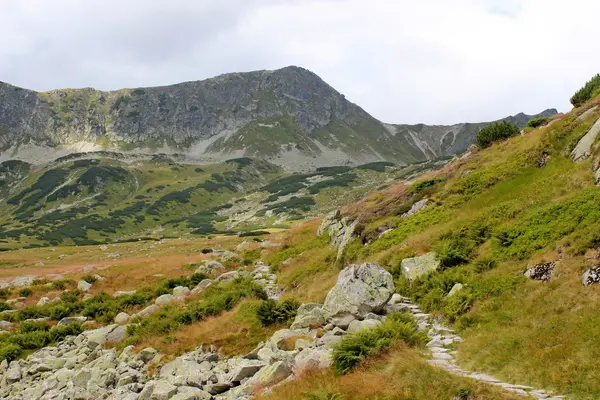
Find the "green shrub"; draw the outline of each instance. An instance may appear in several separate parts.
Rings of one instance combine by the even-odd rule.
[[[190,278],[190,282],[191,286],[195,287],[196,286],[202,281],[208,278],[208,277],[209,276],[204,273],[193,273]]]
[[[213,252],[213,249],[207,248],[203,248],[201,251],[202,254],[208,254]]]
[[[299,302],[293,299],[288,299],[279,302],[272,300],[263,301],[256,309],[256,316],[263,326],[267,326],[279,323],[286,323],[296,316],[297,310],[300,306]]]
[[[11,307],[8,303],[4,302],[0,302],[0,312],[1,312],[12,309],[11,308]]]
[[[538,118],[534,118],[528,121],[526,126],[528,127],[535,128],[545,125],[550,121],[550,118],[548,117],[540,117]]]
[[[6,299],[10,296],[11,292],[12,291],[8,288],[4,288],[0,289],[0,299]]]
[[[332,367],[335,372],[339,374],[346,374],[351,370],[360,362],[366,358],[390,347],[399,341],[403,341],[412,346],[421,345],[426,340],[422,333],[418,332],[416,324],[412,318],[405,313],[397,313],[390,316],[380,325],[373,328],[365,329],[355,333],[347,335],[337,344],[333,347],[332,363]]]
[[[471,306],[473,300],[473,296],[469,290],[464,289],[447,298],[445,304],[444,309],[444,314],[453,322],[460,316],[464,314],[468,311]]]
[[[36,331],[48,331],[50,328],[49,322],[41,320],[43,321],[24,321],[19,324],[19,329],[21,333],[26,333]]]
[[[497,121],[487,125],[480,130],[476,138],[475,143],[478,147],[483,148],[490,146],[494,142],[506,139],[519,134],[520,130],[518,126],[507,121]]]
[[[596,74],[591,80],[586,82],[584,86],[574,93],[570,100],[571,104],[575,107],[579,107],[589,100],[596,96],[600,91],[600,74]]]
[[[68,303],[74,303],[79,301],[83,294],[83,292],[77,289],[73,290],[62,292],[59,296],[63,302]]]
[[[22,352],[22,348],[16,344],[12,343],[3,343],[0,347],[0,360],[6,360],[9,362],[15,359],[20,356]]]
[[[411,192],[415,193],[419,193],[431,187],[432,187],[438,183],[443,181],[444,179],[440,177],[435,178],[431,179],[426,179],[415,182],[411,187]]]
[[[487,271],[493,269],[497,266],[497,264],[496,260],[490,257],[485,257],[483,258],[477,259],[474,263],[475,271],[479,273]]]
[[[19,291],[19,296],[22,297],[30,297],[33,293],[33,291],[32,290],[28,288],[24,288]]]

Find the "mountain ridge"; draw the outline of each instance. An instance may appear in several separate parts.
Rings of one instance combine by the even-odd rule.
[[[0,82],[0,160],[17,159],[38,164],[72,153],[95,151],[114,151],[126,153],[182,153],[195,162],[217,162],[236,157],[263,158],[292,171],[312,169],[316,167],[338,165],[355,165],[376,161],[388,161],[403,165],[452,155],[465,150],[485,123],[452,125],[437,129],[414,129],[416,125],[388,124],[379,121],[359,106],[353,103],[314,73],[301,67],[289,66],[281,69],[222,74],[217,77],[163,86],[102,91],[91,88],[65,89],[37,92]],[[522,127],[532,116],[524,115]],[[545,110],[544,117],[557,111]]]

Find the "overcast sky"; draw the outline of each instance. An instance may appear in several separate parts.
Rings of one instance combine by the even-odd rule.
[[[393,123],[448,123],[491,120],[520,112],[535,113],[551,106],[567,112],[571,94],[600,69],[600,46],[598,42],[598,18],[600,14],[600,0],[226,0],[0,0],[0,80],[39,91],[67,87],[94,87],[100,89],[163,85],[206,78],[223,73],[278,68],[289,65],[302,66],[311,70],[377,118]]]

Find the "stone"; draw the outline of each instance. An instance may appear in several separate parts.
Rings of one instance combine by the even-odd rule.
[[[588,158],[591,154],[591,149],[597,137],[600,132],[600,119],[598,119],[590,129],[579,141],[571,153],[571,157],[574,162],[582,161]]]
[[[124,325],[119,325],[110,332],[106,337],[106,341],[111,342],[120,342],[126,338],[127,334],[127,327]]]
[[[0,323],[0,329],[11,329],[13,327],[13,323],[12,323],[8,321],[1,320]]]
[[[366,319],[362,321],[356,320],[355,320],[351,322],[348,328],[348,333],[354,333],[363,330],[363,329],[367,329],[375,327],[381,324],[381,321],[373,319]]]
[[[153,359],[155,359],[154,358],[158,352],[153,348],[144,348],[138,353],[138,357],[142,362],[147,363]]]
[[[330,319],[330,323],[334,326],[338,328],[340,328],[344,330],[348,329],[349,326],[352,321],[356,320],[356,318],[353,314],[347,313],[337,313],[339,314]]]
[[[405,213],[401,215],[401,218],[407,218],[413,215],[426,208],[428,201],[427,197],[414,203],[410,209],[410,210]]]
[[[317,231],[317,236],[321,236],[326,233],[329,233],[332,247],[338,247],[337,259],[340,259],[346,246],[351,240],[358,224],[358,220],[352,221],[347,217],[342,217],[340,210],[334,210],[328,214],[323,218],[322,222]]]
[[[193,289],[192,289],[191,293],[194,294],[200,293],[202,292],[214,282],[210,279],[204,279]]]
[[[200,267],[196,269],[195,273],[201,273],[209,275],[211,275],[217,272],[217,271],[225,269],[225,268],[222,263],[219,262],[215,260],[206,260]]]
[[[150,397],[150,400],[167,400],[173,397],[177,392],[177,387],[165,380],[161,379],[155,382],[154,388]]]
[[[436,252],[430,252],[423,255],[416,257],[403,259],[401,263],[401,268],[402,272],[407,279],[412,282],[417,278],[431,273],[437,271],[441,264]]]
[[[403,303],[405,299],[404,297],[397,293],[394,293],[391,298],[388,304],[392,305],[399,304]]]
[[[232,281],[236,279],[241,275],[238,271],[231,271],[222,274],[214,281],[219,282],[228,282]]]
[[[13,383],[18,381],[21,379],[22,373],[20,364],[16,361],[11,361],[9,365],[9,367],[5,374],[5,378],[8,384]]]
[[[83,280],[80,280],[77,285],[77,288],[82,291],[87,292],[92,286],[92,284],[87,282]]]
[[[158,305],[154,304],[145,308],[139,312],[133,315],[140,318],[141,318],[145,317],[159,310],[160,308]]]
[[[155,305],[160,306],[161,306],[173,303],[175,301],[175,297],[173,295],[169,294],[163,294],[155,299]]]
[[[311,303],[306,303],[308,304],[303,304],[298,308],[296,317],[292,325],[291,324],[291,329],[297,329],[313,327],[318,327],[322,326],[326,323],[325,314],[323,310],[323,306],[321,304]]]
[[[204,387],[204,391],[205,390],[212,395],[216,395],[228,391],[231,387],[232,386],[228,383],[218,382],[217,383],[209,384]]]
[[[90,273],[96,269],[94,265],[87,265],[82,268],[83,273]]]
[[[114,321],[116,324],[123,325],[127,324],[130,319],[130,315],[124,312],[120,312],[115,318]]]
[[[209,400],[213,398],[208,392],[201,390],[197,388],[189,388],[194,390],[189,390],[182,391],[182,388],[180,387],[177,394],[170,399],[173,400]],[[188,389],[188,387],[184,388]]]
[[[455,283],[447,295],[447,297],[449,297],[453,296],[464,288],[464,285],[460,283]]]
[[[67,325],[75,323],[84,323],[87,319],[87,317],[83,316],[76,316],[74,317],[66,317],[60,320],[57,324],[59,326]]]
[[[252,382],[251,386],[252,385],[263,387],[271,386],[276,384],[282,381],[288,377],[292,374],[292,370],[290,364],[286,361],[277,361],[272,364],[263,368],[254,375],[248,382]]]
[[[182,286],[178,286],[173,289],[173,296],[177,297],[178,298],[184,298],[190,295],[190,290],[188,287]]]
[[[108,340],[107,337],[117,326],[116,324],[114,324],[92,330],[89,330],[82,333],[88,340],[87,342],[87,346],[92,349],[97,348],[95,347],[102,346]]]
[[[335,286],[331,289],[326,298],[323,309],[327,318],[331,318],[345,314],[351,314],[358,317],[362,317],[370,312],[380,312],[388,302],[395,290],[395,286],[391,274],[380,266],[374,263],[365,263],[363,264],[354,264],[347,267],[342,270],[339,275]]]
[[[550,262],[548,263],[541,263],[527,269],[524,274],[527,277],[533,280],[542,281],[546,282],[550,280],[555,269],[557,262]]]
[[[236,366],[233,370],[231,374],[231,382],[240,382],[243,380],[251,377],[261,369],[267,365],[266,362],[259,360],[241,360],[238,366]]]
[[[46,297],[42,297],[38,300],[37,305],[38,307],[41,306],[45,305],[50,303],[50,298]]]
[[[131,290],[133,291],[118,291],[114,292],[112,296],[116,298],[125,295],[132,295],[136,293],[136,290]]]
[[[598,284],[600,284],[600,266],[597,266],[590,268],[583,273],[582,278],[582,283],[584,286],[588,286]]]
[[[316,369],[327,368],[331,365],[332,353],[332,349],[320,348],[307,348],[296,354],[293,370],[294,374],[298,375],[302,372],[308,369]]]
[[[31,286],[37,278],[37,276],[16,276],[11,283],[11,286],[16,287],[20,287]]]

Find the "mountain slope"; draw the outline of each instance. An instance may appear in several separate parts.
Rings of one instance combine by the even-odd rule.
[[[0,83],[0,160],[17,159],[39,164],[70,153],[107,150],[120,152],[179,153],[196,162],[222,161],[236,157],[253,157],[264,158],[289,170],[304,170],[322,166],[364,163],[385,160],[402,165],[451,155],[466,149],[482,124],[463,124],[447,127],[388,125],[382,123],[351,102],[312,72],[298,67],[288,67],[277,70],[226,74],[210,79],[161,87],[126,89],[108,92],[91,89],[64,89],[40,93]],[[531,117],[522,115],[518,122],[522,125]],[[554,114],[557,110],[547,110],[545,114]]]

